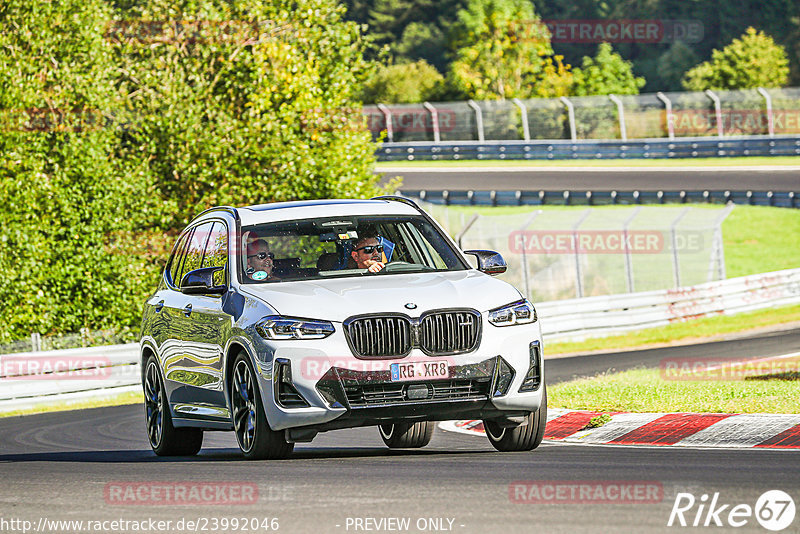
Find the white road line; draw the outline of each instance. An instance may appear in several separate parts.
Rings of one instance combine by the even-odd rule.
[[[382,173],[437,173],[450,174],[467,172],[472,173],[482,172],[487,173],[543,173],[547,172],[566,173],[595,173],[602,172],[625,173],[669,173],[673,174],[694,173],[717,173],[731,171],[761,173],[786,172],[795,171],[800,172],[800,166],[775,166],[686,167],[557,167],[535,166],[485,167],[387,167],[377,166],[375,171]]]

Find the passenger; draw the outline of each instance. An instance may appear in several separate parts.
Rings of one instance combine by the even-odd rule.
[[[376,273],[383,269],[385,265],[381,260],[382,258],[383,248],[377,236],[373,233],[364,235],[357,240],[351,253],[351,257],[348,263],[348,268],[355,269],[355,268],[366,269],[370,272]]]
[[[270,252],[268,243],[263,239],[258,239],[251,242],[247,247],[247,266],[246,273],[252,280],[261,281],[277,281],[281,279],[273,275],[274,267],[274,254]]]

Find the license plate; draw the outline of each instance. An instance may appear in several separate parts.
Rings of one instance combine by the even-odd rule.
[[[419,380],[442,379],[449,378],[449,368],[446,360],[435,360],[428,362],[418,362],[396,363],[391,364],[390,368],[391,374],[391,381],[406,381]]]

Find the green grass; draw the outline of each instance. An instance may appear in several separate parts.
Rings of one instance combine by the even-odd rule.
[[[552,408],[564,408],[608,412],[686,412],[721,413],[800,413],[800,381],[790,380],[689,381],[665,380],[658,369],[636,369],[614,374],[609,374],[548,386],[548,406]]]
[[[131,392],[123,393],[106,397],[82,401],[47,404],[25,409],[21,409],[5,412],[0,412],[0,418],[41,413],[63,411],[86,409],[91,408],[123,405],[136,404],[144,403],[142,391]]]
[[[722,224],[726,267],[728,278],[791,268],[800,267],[800,248],[797,243],[800,235],[800,210],[782,208],[751,206],[737,206]]]
[[[800,321],[800,305],[791,305],[783,307],[761,310],[733,315],[701,318],[654,328],[600,338],[593,338],[577,342],[560,342],[548,343],[545,347],[545,355],[554,354],[580,353],[639,347],[660,346],[681,341],[686,342],[754,329]],[[546,317],[541,320],[547,321]]]
[[[800,235],[800,210],[774,207],[750,206],[736,206],[722,224],[726,270],[728,278],[800,267],[800,249],[797,245],[797,240]],[[476,213],[485,216],[499,216],[532,213],[537,210],[542,210],[544,218],[549,213],[571,211],[576,212],[586,210],[587,206],[510,206],[492,207],[450,206],[445,211],[442,207],[434,206],[429,210],[440,222],[446,215],[449,228],[454,232],[461,228],[471,214]],[[630,209],[630,206],[617,206],[596,206],[592,208],[600,211]],[[692,207],[722,211],[723,205],[693,204]],[[675,205],[664,205],[674,209]],[[658,205],[647,208],[658,209]]]
[[[381,172],[381,168],[396,167],[498,167],[699,167],[771,166],[782,165],[800,165],[800,156],[780,156],[778,157],[742,157],[720,158],[656,159],[627,159],[601,160],[591,159],[569,160],[461,160],[457,161],[443,160],[434,160],[395,161],[379,162],[376,166],[376,171]]]

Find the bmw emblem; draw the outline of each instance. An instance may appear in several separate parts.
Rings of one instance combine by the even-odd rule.
[[[414,303],[408,302],[410,303],[406,303],[404,307],[407,309],[412,310],[417,308],[417,305]]]

